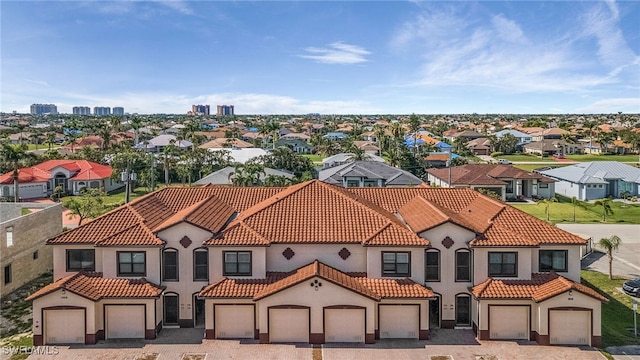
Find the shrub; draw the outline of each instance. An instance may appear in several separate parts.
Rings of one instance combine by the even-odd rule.
[[[496,157],[504,155],[504,153],[502,152],[495,152],[491,154],[491,157]]]

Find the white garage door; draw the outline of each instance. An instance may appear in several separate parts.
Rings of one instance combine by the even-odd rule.
[[[529,306],[490,306],[490,318],[489,323],[490,329],[490,339],[520,339],[529,340]]]
[[[419,306],[382,305],[380,305],[379,308],[379,331],[381,339],[388,338],[405,338],[418,339],[419,335]]]
[[[270,342],[309,342],[309,309],[269,309],[269,336]]]
[[[325,309],[325,342],[364,342],[365,330],[365,309]]]
[[[20,186],[19,192],[19,196],[22,198],[36,198],[43,197],[47,194],[43,191],[43,186],[42,184],[39,184],[35,185],[24,185]]]
[[[549,328],[550,344],[576,345],[590,345],[591,324],[590,313],[592,312],[586,311],[550,310]]]
[[[45,344],[56,344],[79,343],[84,343],[85,337],[85,327],[84,310],[80,309],[75,309],[71,310],[44,310],[44,328],[45,330],[44,339]]]
[[[129,305],[125,306],[119,305],[105,305],[106,317],[106,339],[125,338],[145,338],[145,316],[144,312],[145,308],[143,305]]]
[[[255,326],[254,319],[254,305],[215,305],[215,326],[216,338],[254,338],[254,330]]]

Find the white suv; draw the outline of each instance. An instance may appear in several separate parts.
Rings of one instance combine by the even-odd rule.
[[[511,161],[510,161],[506,159],[498,159],[498,163],[501,164],[509,165],[512,164]]]

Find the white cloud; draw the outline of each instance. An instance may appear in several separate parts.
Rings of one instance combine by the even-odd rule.
[[[332,64],[355,64],[369,61],[364,57],[370,54],[370,52],[363,48],[358,46],[349,44],[342,42],[335,42],[323,48],[311,47],[304,48],[307,54],[303,55],[299,55],[300,57],[314,60],[321,63]]]
[[[193,10],[189,7],[185,1],[179,0],[152,0],[152,1],[170,8],[179,12],[186,15],[190,15],[194,14]]]
[[[610,98],[608,99],[604,99],[598,100],[582,108],[576,110],[577,113],[616,113],[620,111],[624,113],[640,113],[640,98]]]
[[[494,28],[497,32],[498,36],[502,39],[509,42],[524,44],[528,43],[528,41],[524,35],[520,27],[517,23],[512,20],[507,19],[502,15],[497,15],[492,18],[492,23]]]

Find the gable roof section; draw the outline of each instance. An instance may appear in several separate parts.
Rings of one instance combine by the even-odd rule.
[[[601,301],[608,301],[608,299],[592,289],[579,283],[574,282],[559,275],[554,272],[544,273],[532,274],[531,280],[518,280],[496,279],[489,278],[484,282],[473,287],[472,292],[476,298],[483,299],[530,299],[536,302],[540,302],[570,290],[574,290]]]
[[[423,299],[435,296],[429,289],[407,278],[403,279],[370,279],[360,274],[348,274],[316,260],[311,263],[288,273],[279,272],[267,273],[266,279],[235,279],[225,278],[214,284],[207,286],[199,293],[199,297],[212,298],[251,298],[256,301],[280,292],[311,279],[317,277],[341,287],[377,301],[383,298],[418,298]]]
[[[46,295],[56,290],[63,289],[96,302],[97,301],[104,298],[158,298],[165,288],[149,282],[144,278],[136,279],[112,278],[103,278],[102,273],[94,272],[80,272],[60,279],[44,287],[27,297],[26,300],[33,300]]]
[[[210,196],[196,203],[177,212],[155,228],[154,231],[157,232],[168,228],[182,222],[186,222],[193,225],[215,233],[219,232],[232,216],[236,212],[233,208],[213,195]]]
[[[475,228],[466,221],[458,214],[445,208],[442,208],[433,203],[428,201],[421,196],[417,196],[402,207],[398,212],[414,232],[420,233],[433,228],[447,222],[450,222],[468,229],[475,232]]]
[[[507,184],[500,178],[519,179],[535,179],[541,182],[548,183],[556,182],[555,180],[539,174],[525,171],[512,166],[499,164],[467,164],[458,166],[451,167],[451,183],[461,185],[503,185]],[[449,181],[449,168],[443,168],[441,169],[429,169],[428,173],[440,179]]]

